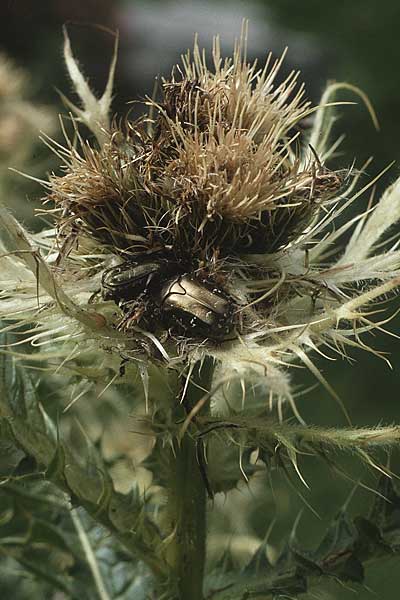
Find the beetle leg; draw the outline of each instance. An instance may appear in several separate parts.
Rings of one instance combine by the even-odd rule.
[[[101,293],[101,289],[97,289],[99,290],[94,291],[91,296],[90,296],[88,300],[88,304],[93,304],[95,301],[97,296]]]

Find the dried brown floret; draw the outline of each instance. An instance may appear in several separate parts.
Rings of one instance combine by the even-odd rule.
[[[142,119],[113,130],[99,151],[84,143],[81,155],[71,149],[66,176],[52,178],[52,198],[61,209],[60,234],[67,235],[71,232],[85,232],[117,253],[132,254],[167,248],[184,261],[189,254],[193,263],[208,261],[217,254],[223,257],[249,252],[271,251],[283,246],[301,233],[316,211],[337,192],[342,184],[342,178],[323,167],[312,153],[304,160],[294,126],[309,114],[310,104],[303,100],[303,87],[297,87],[297,73],[292,73],[282,84],[273,87],[283,57],[270,67],[270,56],[263,70],[247,63],[241,45],[237,46],[233,59],[222,61],[217,43],[214,48],[214,71],[209,70],[196,44],[193,59],[186,57],[177,82],[174,71],[170,81],[163,82],[163,98],[159,103],[149,102],[157,114],[148,133]]]

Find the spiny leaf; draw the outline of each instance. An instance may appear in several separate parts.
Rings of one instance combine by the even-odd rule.
[[[246,575],[252,575],[262,573],[265,575],[272,570],[272,566],[267,557],[266,551],[267,549],[267,541],[264,541],[260,546],[246,566],[242,572]]]
[[[386,528],[391,525],[400,526],[400,497],[395,488],[392,480],[388,477],[381,477],[379,483],[378,489],[379,495],[377,495],[370,512],[369,519],[375,523],[381,528]]]
[[[357,538],[357,530],[346,511],[342,510],[335,518],[316,551],[316,555],[322,557],[326,556],[334,552],[338,553],[342,552],[354,543]]]
[[[392,556],[400,550],[400,497],[389,478],[382,478],[379,487],[380,494],[376,499],[369,518],[361,517],[351,518],[347,510],[343,509],[334,519],[318,547],[312,551],[303,549],[296,539],[287,544],[276,562],[272,565],[265,559],[265,545],[258,549],[240,575],[234,569],[228,570],[219,580],[217,571],[209,576],[207,585],[213,598],[220,600],[234,599],[239,600],[261,597],[266,599],[285,597],[296,598],[309,590],[312,583],[314,590],[323,584],[323,579],[327,577],[341,583],[351,582],[362,585],[365,575],[365,567],[369,562]],[[384,491],[387,501],[383,496]]]
[[[63,448],[58,442],[56,449],[52,458],[50,462],[45,471],[45,477],[50,480],[54,478],[60,479],[58,478],[64,479],[65,463],[65,453]]]
[[[37,597],[47,597],[59,589],[72,598],[90,599],[99,597],[99,587],[93,575],[93,560],[97,565],[97,576],[106,583],[107,588],[101,600],[110,599],[127,600],[132,597],[145,600],[153,589],[153,579],[149,570],[143,563],[136,563],[115,538],[109,535],[107,531],[96,523],[82,509],[78,509],[80,532],[73,526],[69,505],[65,502],[63,494],[57,493],[53,485],[43,482],[31,482],[27,490],[25,484],[19,483],[5,484],[0,487],[0,506],[12,506],[11,517],[0,522],[0,569],[4,567],[5,556],[14,562],[13,570],[22,578],[30,573],[36,578],[40,587]],[[82,537],[91,548],[91,562],[82,543]]]
[[[68,443],[60,439],[55,426],[38,402],[32,381],[22,364],[17,362],[14,357],[0,353],[0,383],[3,387],[3,393],[0,398],[1,423],[0,432],[3,442],[14,444],[23,450],[29,457],[33,458],[41,473],[61,490],[68,493],[75,505],[83,506],[98,521],[108,528],[125,547],[135,556],[140,555],[147,564],[151,564],[154,571],[161,575],[164,566],[154,550],[160,545],[160,536],[158,530],[142,510],[142,499],[138,496],[125,496],[115,491],[109,474],[105,469],[100,457],[86,436],[80,432],[80,446],[75,453]],[[9,382],[19,383],[10,387]]]

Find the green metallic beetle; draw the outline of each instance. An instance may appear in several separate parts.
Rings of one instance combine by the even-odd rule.
[[[174,335],[185,335],[189,337],[199,337],[217,340],[223,338],[233,330],[233,303],[225,293],[207,280],[201,280],[193,275],[184,272],[177,262],[163,260],[142,260],[128,261],[104,271],[102,278],[102,296],[104,300],[113,300],[124,313],[124,323],[135,322],[140,326],[140,318],[147,326],[157,320]]]

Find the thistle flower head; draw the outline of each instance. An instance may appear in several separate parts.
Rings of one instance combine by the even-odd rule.
[[[301,233],[319,207],[329,201],[342,185],[342,177],[322,166],[315,154],[302,152],[301,124],[312,110],[308,101],[304,100],[304,88],[297,85],[298,73],[293,72],[279,85],[275,84],[283,58],[273,61],[270,54],[263,69],[247,63],[242,42],[237,45],[233,59],[222,60],[217,40],[213,52],[213,67],[210,71],[196,42],[193,57],[189,54],[183,58],[183,66],[175,68],[170,79],[163,82],[161,101],[149,100],[150,113],[136,122],[112,127],[104,133],[102,148],[95,149],[83,143],[81,154],[71,148],[67,152],[66,176],[52,178],[52,199],[62,215],[61,226],[63,234],[86,232],[114,252],[126,255],[168,247],[178,256],[190,257],[191,261],[211,261],[215,255],[229,257],[251,252],[262,253],[284,247],[291,238]]]
[[[8,274],[0,303],[1,317],[37,325],[29,337],[35,344],[49,342],[51,356],[56,352],[73,362],[88,348],[103,348],[105,362],[117,371],[121,356],[145,366],[150,358],[173,367],[189,366],[207,354],[215,357],[221,365],[220,381],[258,371],[271,400],[293,402],[286,365],[299,358],[322,380],[309,355],[324,344],[344,355],[348,347],[365,345],[360,336],[378,326],[368,316],[371,304],[399,286],[400,255],[395,245],[382,245],[386,231],[400,216],[400,185],[396,182],[377,204],[336,228],[335,219],[362,193],[354,191],[359,176],[347,170],[333,171],[326,166],[335,146],[328,147],[331,118],[329,101],[338,88],[337,83],[326,90],[320,106],[312,107],[294,71],[283,82],[278,79],[283,57],[275,61],[269,54],[264,68],[247,62],[244,40],[237,44],[232,58],[222,59],[217,39],[210,68],[197,43],[162,85],[161,98],[147,100],[147,113],[137,121],[109,121],[114,58],[105,94],[97,101],[80,73],[66,37],[66,63],[84,108],[68,105],[96,136],[98,144],[83,139],[75,125],[76,143],[52,144],[64,162],[64,173],[50,176],[44,211],[55,219],[55,228],[30,237],[3,210],[2,219],[12,239],[7,248],[16,253],[1,259]],[[342,235],[354,229],[346,248],[340,246]],[[43,290],[37,301],[35,277]]]

